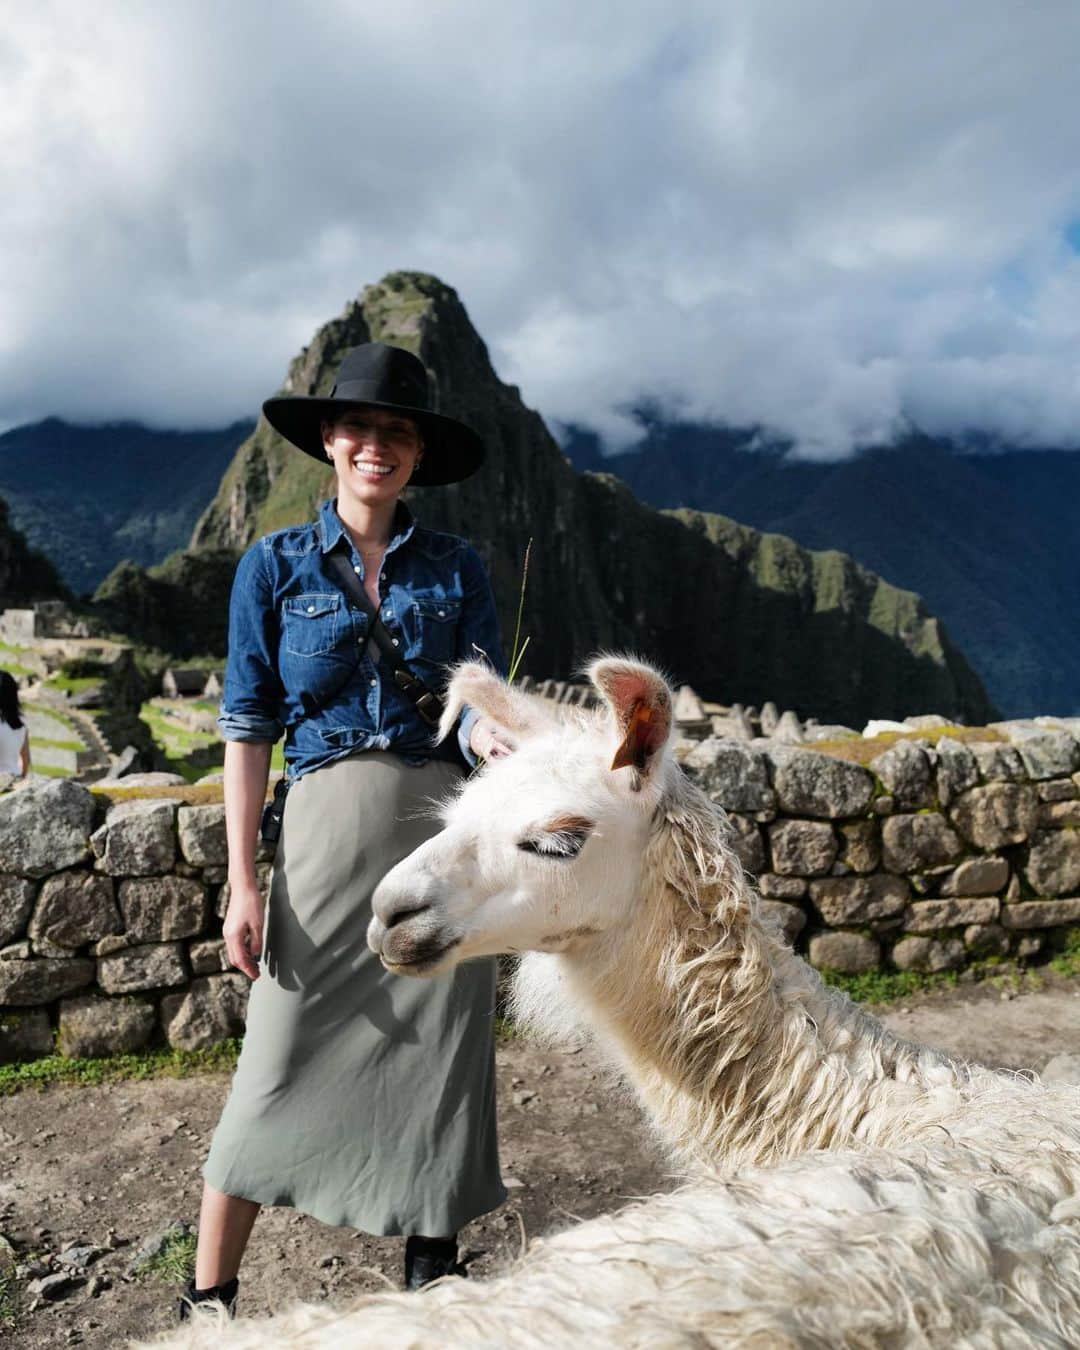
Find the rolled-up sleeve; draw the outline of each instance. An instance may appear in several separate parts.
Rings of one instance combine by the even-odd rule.
[[[284,732],[281,714],[283,690],[277,667],[279,624],[267,564],[265,541],[260,540],[241,557],[234,576],[230,602],[227,658],[224,685],[217,724],[225,741],[276,742]]]
[[[456,660],[484,658],[502,676],[506,671],[493,592],[484,566],[474,549],[467,547],[462,565],[463,597],[462,616],[458,627]],[[458,742],[465,759],[472,767],[478,760],[469,744],[472,729],[479,716],[476,710],[466,706],[458,723]]]

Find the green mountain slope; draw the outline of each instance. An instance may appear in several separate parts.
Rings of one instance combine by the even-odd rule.
[[[51,418],[0,434],[0,494],[8,500],[13,521],[34,547],[47,554],[76,594],[92,590],[118,561],[127,557],[142,565],[154,564],[186,544],[195,521],[215,489],[237,446],[251,430],[250,422],[206,432],[158,431],[133,422],[84,427]]]
[[[708,697],[756,703],[768,698],[829,720],[932,710],[969,719],[985,719],[992,710],[977,678],[917,596],[894,587],[840,554],[812,554],[781,537],[763,534],[716,515],[653,511],[609,475],[577,474],[554,442],[539,416],[524,406],[517,389],[498,381],[484,345],[454,291],[430,275],[398,272],[369,287],[292,362],[284,389],[304,393],[327,393],[344,349],[370,339],[391,342],[415,350],[433,372],[441,410],[474,424],[488,443],[489,462],[474,480],[448,488],[412,491],[413,507],[426,524],[468,535],[491,571],[505,633],[511,630],[526,542],[534,539],[524,626],[531,639],[525,667],[536,674],[567,676],[598,648],[628,648],[652,659]],[[326,470],[282,441],[262,419],[240,448],[192,536],[192,550],[239,550],[268,530],[307,519],[333,482]]]
[[[29,607],[34,601],[70,597],[54,567],[44,555],[31,549],[22,533],[10,523],[7,503],[0,499],[0,609],[8,607]]]
[[[944,621],[982,676],[995,703],[1015,716],[1080,712],[1080,559],[1074,543],[1080,519],[1080,453],[1048,450],[961,454],[945,443],[914,435],[894,447],[868,449],[850,459],[833,463],[794,462],[780,449],[749,449],[750,436],[725,429],[649,421],[645,440],[633,451],[602,462],[644,500],[658,507],[680,505],[725,512],[756,527],[788,534],[808,548],[841,548],[868,566],[921,594]],[[577,434],[568,442],[568,453],[581,466],[598,463],[596,447]]]

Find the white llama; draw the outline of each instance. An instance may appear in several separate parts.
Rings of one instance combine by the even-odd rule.
[[[474,778],[445,810],[446,828],[395,868],[376,891],[369,941],[390,970],[423,976],[482,953],[523,951],[516,996],[522,1018],[544,1032],[588,1024],[628,1077],[662,1142],[691,1180],[687,1188],[594,1220],[542,1242],[508,1275],[485,1284],[451,1281],[416,1297],[380,1294],[343,1313],[305,1307],[261,1326],[236,1324],[226,1346],[377,1344],[389,1346],[1063,1346],[1080,1344],[1080,1091],[957,1063],[943,1054],[900,1041],[820,980],[760,919],[715,807],[682,774],[669,755],[671,692],[656,672],[633,660],[603,659],[589,671],[607,710],[557,723],[478,664],[459,668],[450,688],[447,726],[466,701],[501,724],[518,750]],[[211,1344],[221,1331],[198,1327],[175,1345]]]

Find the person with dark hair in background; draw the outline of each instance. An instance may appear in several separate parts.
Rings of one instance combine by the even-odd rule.
[[[482,562],[465,539],[421,528],[401,498],[405,486],[456,483],[479,469],[485,449],[472,428],[429,409],[427,371],[415,355],[375,342],[347,352],[329,397],[281,396],[263,404],[267,420],[287,440],[336,472],[337,497],[323,503],[316,523],[277,531],[258,540],[238,563],[232,594],[227,664],[219,723],[227,743],[224,780],[230,896],[223,932],[230,961],[253,980],[243,1051],[206,1165],[195,1276],[180,1307],[212,1300],[234,1307],[240,1262],[261,1204],[293,1206],[330,1224],[406,1237],[405,1282],[412,1289],[446,1274],[461,1274],[456,1231],[506,1198],[498,1166],[494,1105],[495,961],[482,959],[425,982],[389,974],[365,944],[373,889],[387,871],[439,828],[430,805],[452,791],[466,765],[509,752],[491,723],[467,710],[454,739],[435,745],[429,694],[441,687],[448,664],[481,654],[503,669],[494,599]],[[265,922],[254,862],[272,746],[284,729],[287,788]]]
[[[23,776],[29,772],[31,765],[29,733],[21,712],[17,684],[13,676],[7,671],[0,671],[0,774]]]

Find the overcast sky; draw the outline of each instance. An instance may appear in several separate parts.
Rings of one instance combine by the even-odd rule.
[[[0,428],[54,413],[85,421],[134,416],[162,426],[210,426],[249,415],[281,383],[289,358],[364,285],[399,267],[433,271],[457,289],[505,378],[550,420],[585,422],[618,446],[635,434],[627,409],[647,397],[681,416],[763,426],[798,439],[803,454],[842,455],[856,442],[892,436],[907,419],[932,432],[982,431],[1014,443],[1080,445],[1080,5],[1074,0],[904,0],[702,0],[392,0],[273,1],[8,0],[0,43]]]

